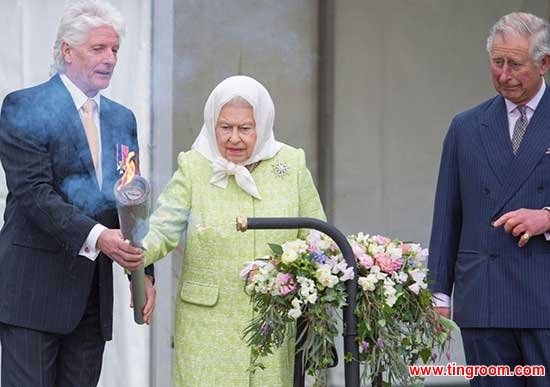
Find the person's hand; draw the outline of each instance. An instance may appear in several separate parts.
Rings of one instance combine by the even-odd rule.
[[[448,319],[450,319],[451,311],[450,307],[435,307],[435,310],[442,316]]]
[[[528,209],[523,208],[509,212],[503,215],[493,223],[493,227],[499,227],[504,225],[504,231],[520,238],[517,246],[522,247],[526,245],[531,237],[545,233],[550,227],[550,219],[548,211],[544,209]]]
[[[120,230],[116,229],[105,229],[100,235],[97,241],[97,248],[124,268],[131,271],[135,270],[141,266],[144,262],[144,254],[142,249],[137,247],[132,246],[129,242],[124,240],[123,236]]]
[[[151,322],[156,302],[156,290],[153,284],[152,280],[150,276],[146,275],[145,280],[146,302],[143,308],[143,316],[145,323],[149,325]]]
[[[151,323],[154,310],[156,303],[156,290],[153,284],[152,278],[148,274],[145,277],[145,289],[146,301],[142,311],[144,321],[148,326]],[[134,308],[133,301],[133,291],[132,284],[130,281],[129,285],[130,289],[130,308]]]

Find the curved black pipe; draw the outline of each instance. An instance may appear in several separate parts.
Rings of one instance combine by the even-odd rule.
[[[345,354],[350,353],[352,358],[350,362],[345,362],[345,387],[360,387],[360,376],[358,344],[356,340],[357,332],[357,321],[354,312],[356,304],[357,288],[357,270],[355,257],[352,249],[345,235],[334,226],[318,219],[302,217],[274,218],[263,217],[253,218],[249,218],[237,217],[237,230],[242,231],[249,229],[315,229],[322,232],[331,238],[338,246],[344,258],[349,266],[354,268],[355,278],[346,282],[346,288],[348,296],[347,305],[343,307],[344,327],[343,326],[344,348]],[[299,386],[304,384],[298,384],[295,377],[295,387]]]

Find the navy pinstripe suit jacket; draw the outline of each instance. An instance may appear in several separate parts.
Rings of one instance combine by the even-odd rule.
[[[83,315],[91,287],[95,266],[98,265],[100,315],[102,334],[106,340],[111,339],[113,294],[112,261],[101,253],[95,262],[77,254],[92,228],[98,222],[110,228],[118,228],[118,221],[113,192],[114,183],[118,177],[116,166],[116,144],[124,144],[137,151],[138,147],[135,117],[130,110],[102,96],[100,113],[102,152],[103,188],[99,189],[85,133],[78,112],[70,95],[57,74],[47,82],[32,88],[17,91],[8,95],[3,102],[0,123],[0,158],[6,174],[8,193],[3,227],[0,234],[0,322],[55,333],[67,333],[74,329]]]
[[[550,244],[542,235],[533,237],[523,249],[517,246],[518,238],[504,232],[503,227],[494,230],[490,223],[506,212],[522,208],[540,209],[550,204],[550,89],[547,88],[530,122],[516,157],[512,152],[504,98],[498,96],[454,117],[444,142],[436,194],[430,249],[429,266],[432,291],[450,294],[454,286],[454,318],[461,327],[544,328],[550,328]]]

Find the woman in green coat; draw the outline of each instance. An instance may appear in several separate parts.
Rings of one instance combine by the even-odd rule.
[[[213,90],[206,103],[204,111],[204,124],[190,151],[178,155],[178,168],[158,199],[158,207],[150,218],[150,230],[144,242],[146,249],[146,266],[168,254],[185,234],[185,251],[176,300],[174,387],[288,387],[292,385],[294,353],[294,344],[291,339],[276,353],[264,361],[266,369],[252,374],[247,371],[250,364],[251,352],[242,339],[242,332],[253,315],[249,298],[243,291],[244,285],[239,273],[247,262],[270,253],[268,243],[281,243],[305,236],[306,230],[259,230],[240,233],[235,231],[235,218],[240,215],[251,217],[310,217],[326,219],[310,173],[306,166],[304,152],[275,140],[273,133],[274,107],[268,91],[254,79],[244,76],[234,76],[223,81]]]

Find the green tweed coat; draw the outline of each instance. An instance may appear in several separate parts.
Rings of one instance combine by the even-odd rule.
[[[246,262],[269,253],[268,242],[281,243],[298,238],[299,230],[263,230],[236,232],[235,220],[238,215],[250,217],[291,217],[300,216],[326,219],[320,201],[307,167],[303,150],[285,145],[272,159],[261,161],[252,172],[262,200],[255,199],[240,188],[235,182],[234,176],[230,176],[227,188],[223,189],[209,183],[212,173],[210,162],[194,150],[179,154],[177,170],[158,200],[158,207],[151,217],[150,230],[146,238],[146,266],[163,257],[175,247],[184,233],[186,237],[184,258],[176,300],[174,387],[288,387],[292,385],[294,344],[291,340],[279,351],[264,362],[267,368],[252,375],[246,371],[250,363],[250,352],[242,338],[242,332],[253,314],[249,298],[243,291],[244,281],[238,276]],[[300,230],[302,237],[308,231]]]

